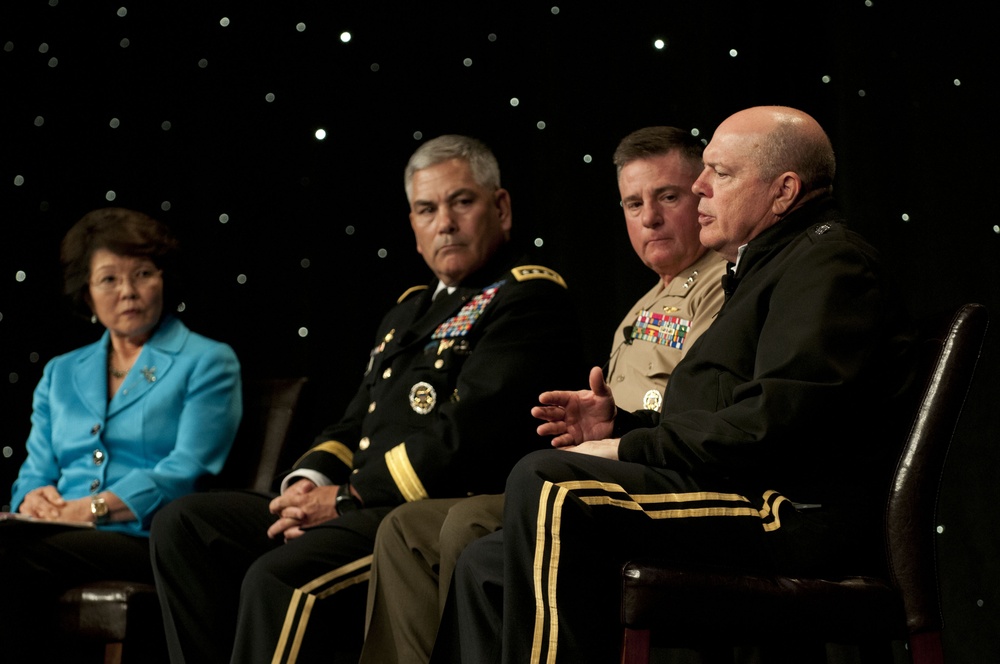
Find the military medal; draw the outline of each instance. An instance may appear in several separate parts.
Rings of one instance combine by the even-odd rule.
[[[685,337],[690,328],[690,320],[674,316],[670,316],[645,310],[641,310],[633,327],[631,335],[632,339],[638,339],[671,347],[677,349],[682,349]]]
[[[660,411],[662,404],[662,397],[660,392],[654,389],[650,389],[645,394],[643,398],[643,406],[646,410],[650,410],[658,412]]]
[[[426,382],[420,381],[412,386],[409,393],[409,403],[412,409],[417,413],[423,415],[428,414],[434,407],[436,403],[436,392],[433,386]]]

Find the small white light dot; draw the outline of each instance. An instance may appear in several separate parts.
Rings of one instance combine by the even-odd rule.
[[[274,101],[276,96],[272,93],[267,93],[265,96],[265,100],[270,103]]]
[[[865,97],[866,95],[866,94],[865,90],[862,89],[858,91],[858,96],[861,97]]]
[[[2,453],[5,458],[9,458],[12,457],[13,453],[13,449],[9,446],[4,446],[2,452]]]
[[[186,309],[186,303],[182,302],[179,302],[176,308],[177,312],[183,313]]]
[[[208,67],[208,60],[204,58],[203,58],[198,61],[198,67],[203,69]]]
[[[865,0],[865,3],[864,3],[866,7],[873,7],[874,5],[873,1],[871,0]]]
[[[355,227],[352,225],[348,225],[345,229],[345,233],[348,235],[353,235],[355,232]]]
[[[224,213],[223,213],[219,215],[218,219],[220,223],[224,224],[228,223],[229,219],[230,219],[228,214]]]
[[[115,200],[116,196],[116,192],[112,190],[110,190],[106,192],[105,196],[106,200],[111,201]]]
[[[996,234],[1000,234],[1000,225],[994,225],[993,228],[993,232]]]
[[[127,48],[130,44],[130,40],[127,38],[123,38],[120,42],[120,47],[123,48]]]
[[[109,126],[114,129],[114,128],[118,128],[120,125],[120,120],[117,118],[112,118],[109,123]]]
[[[593,157],[589,154],[584,154],[583,159],[584,163],[592,163]]]
[[[14,178],[14,185],[17,186],[22,186],[24,183],[24,177],[21,175],[16,175]]]
[[[700,136],[700,129],[698,128],[693,128],[691,131],[691,135],[695,137],[696,137]]]
[[[311,265],[311,260],[307,258],[303,258],[300,262],[300,266],[305,269],[305,268],[309,268]]]
[[[302,338],[304,338],[308,336],[309,332],[307,328],[305,327],[300,327],[298,330],[298,335]]]
[[[5,43],[4,47],[4,51],[7,52],[11,52],[14,48],[14,43],[10,41],[9,41]]]
[[[347,31],[345,31],[340,34],[340,39],[342,43],[347,43],[351,41],[352,37],[351,33]]]
[[[543,121],[539,121],[536,123],[536,127],[540,130],[544,130],[546,127],[546,123]]]
[[[413,134],[413,138],[416,140],[421,140],[423,136],[422,132],[420,131],[415,131]]]
[[[496,42],[497,40],[497,35],[494,33],[490,33],[487,37],[488,41],[492,42]]]
[[[735,49],[730,49],[729,52],[730,57],[734,57],[733,58],[737,57],[738,53],[739,52]]]
[[[247,278],[245,274],[239,274],[236,279],[237,283],[241,284],[245,284],[247,280]]]
[[[378,257],[381,258],[386,258],[388,254],[387,250],[383,248],[380,248],[377,253]]]
[[[936,527],[936,531],[939,535],[940,534],[944,532],[944,526],[942,525],[940,525]]]
[[[553,6],[550,10],[553,15],[558,15],[560,12],[560,8],[557,6]]]
[[[520,103],[518,98],[514,97],[516,98],[511,98],[510,103],[511,107],[517,107]]]
[[[228,27],[230,24],[230,20],[228,17],[224,17],[220,19],[220,26],[224,27]]]
[[[54,68],[58,66],[58,58],[54,57],[53,57],[49,59],[48,64],[49,68]]]
[[[961,82],[959,78],[958,80],[957,78],[953,80],[953,85],[957,87],[960,86],[961,86]]]
[[[976,603],[978,607],[982,607],[984,606],[984,602],[982,599],[978,599]],[[8,449],[10,448],[5,448]]]
[[[163,201],[160,206],[161,210],[165,211],[169,211],[171,207],[171,203],[168,201]]]
[[[19,379],[19,377],[17,373],[13,372],[9,374],[8,379],[10,383],[17,383]]]
[[[471,67],[473,63],[472,59],[470,58],[464,58],[463,61],[463,65],[466,67]]]
[[[161,129],[164,131],[168,131],[171,129],[172,125],[170,121],[163,121],[161,124]]]
[[[49,48],[48,44],[43,42],[39,46],[38,51],[43,54],[48,52]]]
[[[316,139],[321,141],[325,139],[327,135],[327,133],[324,129],[320,128],[322,129],[317,129],[314,134]]]
[[[906,222],[910,221],[910,217],[907,213],[903,213],[901,216],[902,221]]]
[[[295,27],[296,31],[300,32],[300,33],[305,31],[306,27],[305,23],[299,22],[301,23],[297,23]]]
[[[373,72],[378,72],[381,66],[377,63],[372,63],[370,66],[370,70]]]
[[[24,282],[26,279],[26,274],[24,271],[20,270],[15,273],[15,280],[18,282]]]
[[[534,246],[537,247],[542,247],[545,241],[541,238],[535,238],[533,242]]]
[[[658,50],[662,50],[666,47],[666,43],[665,40],[661,39],[655,39],[653,43],[654,47]]]
[[[30,353],[29,354],[29,362],[33,363],[37,363],[39,361],[40,357],[38,353],[36,352],[32,352]]]
[[[831,82],[831,78],[829,75],[825,75],[821,77],[821,81],[826,84],[827,84]]]
[[[123,6],[124,7],[120,7],[117,11],[117,15],[120,17],[125,17],[127,13],[127,9]]]

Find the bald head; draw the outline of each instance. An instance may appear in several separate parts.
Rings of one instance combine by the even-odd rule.
[[[761,106],[738,112],[720,124],[703,154],[704,169],[692,189],[702,199],[699,205],[700,243],[734,261],[739,248],[809,200],[831,190],[835,167],[833,151],[825,132],[811,116],[799,110],[777,106]]]
[[[737,112],[725,120],[716,130],[716,134],[732,133],[743,136],[758,168],[762,179],[771,180],[787,170],[796,173],[801,181],[803,193],[819,190],[831,190],[835,173],[835,160],[832,146],[825,132],[814,118],[801,110],[782,106],[760,106]]]

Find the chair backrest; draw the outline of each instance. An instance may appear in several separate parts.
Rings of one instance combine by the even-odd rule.
[[[890,572],[893,582],[902,594],[909,633],[941,631],[943,625],[935,558],[935,510],[945,459],[967,395],[988,326],[988,313],[981,304],[966,304],[936,320],[932,319],[919,337],[918,362],[925,381],[916,403],[916,413],[895,471],[886,512],[886,532]]]
[[[243,417],[233,446],[222,472],[208,484],[210,488],[251,489],[258,491],[269,491],[282,457],[302,390],[308,378],[258,379],[245,381],[243,385]]]

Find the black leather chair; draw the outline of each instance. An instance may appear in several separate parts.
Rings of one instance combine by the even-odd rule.
[[[783,654],[782,660],[799,663],[823,658],[825,642],[858,645],[862,662],[891,661],[891,641],[906,641],[913,664],[939,664],[944,661],[941,640],[943,622],[935,561],[935,508],[944,462],[977,364],[989,320],[984,306],[968,303],[929,325],[920,336],[920,369],[926,381],[915,405],[889,493],[885,514],[885,541],[889,578],[856,577],[821,579],[744,574],[730,570],[685,566],[653,560],[634,560],[623,566],[622,578],[623,664],[646,664],[652,644],[696,649],[705,662],[732,661],[734,645],[758,645]],[[784,634],[784,643],[766,642],[766,634]]]
[[[145,664],[167,661],[160,608],[155,588],[148,584],[118,581],[96,581],[67,590],[58,600],[58,621],[61,632],[68,639],[79,642],[104,644],[104,663],[119,664],[125,660]],[[260,491],[269,490],[273,476],[278,471],[306,377],[286,379],[265,379],[246,381],[243,386],[244,416],[231,452],[223,471],[205,488],[247,488]]]

